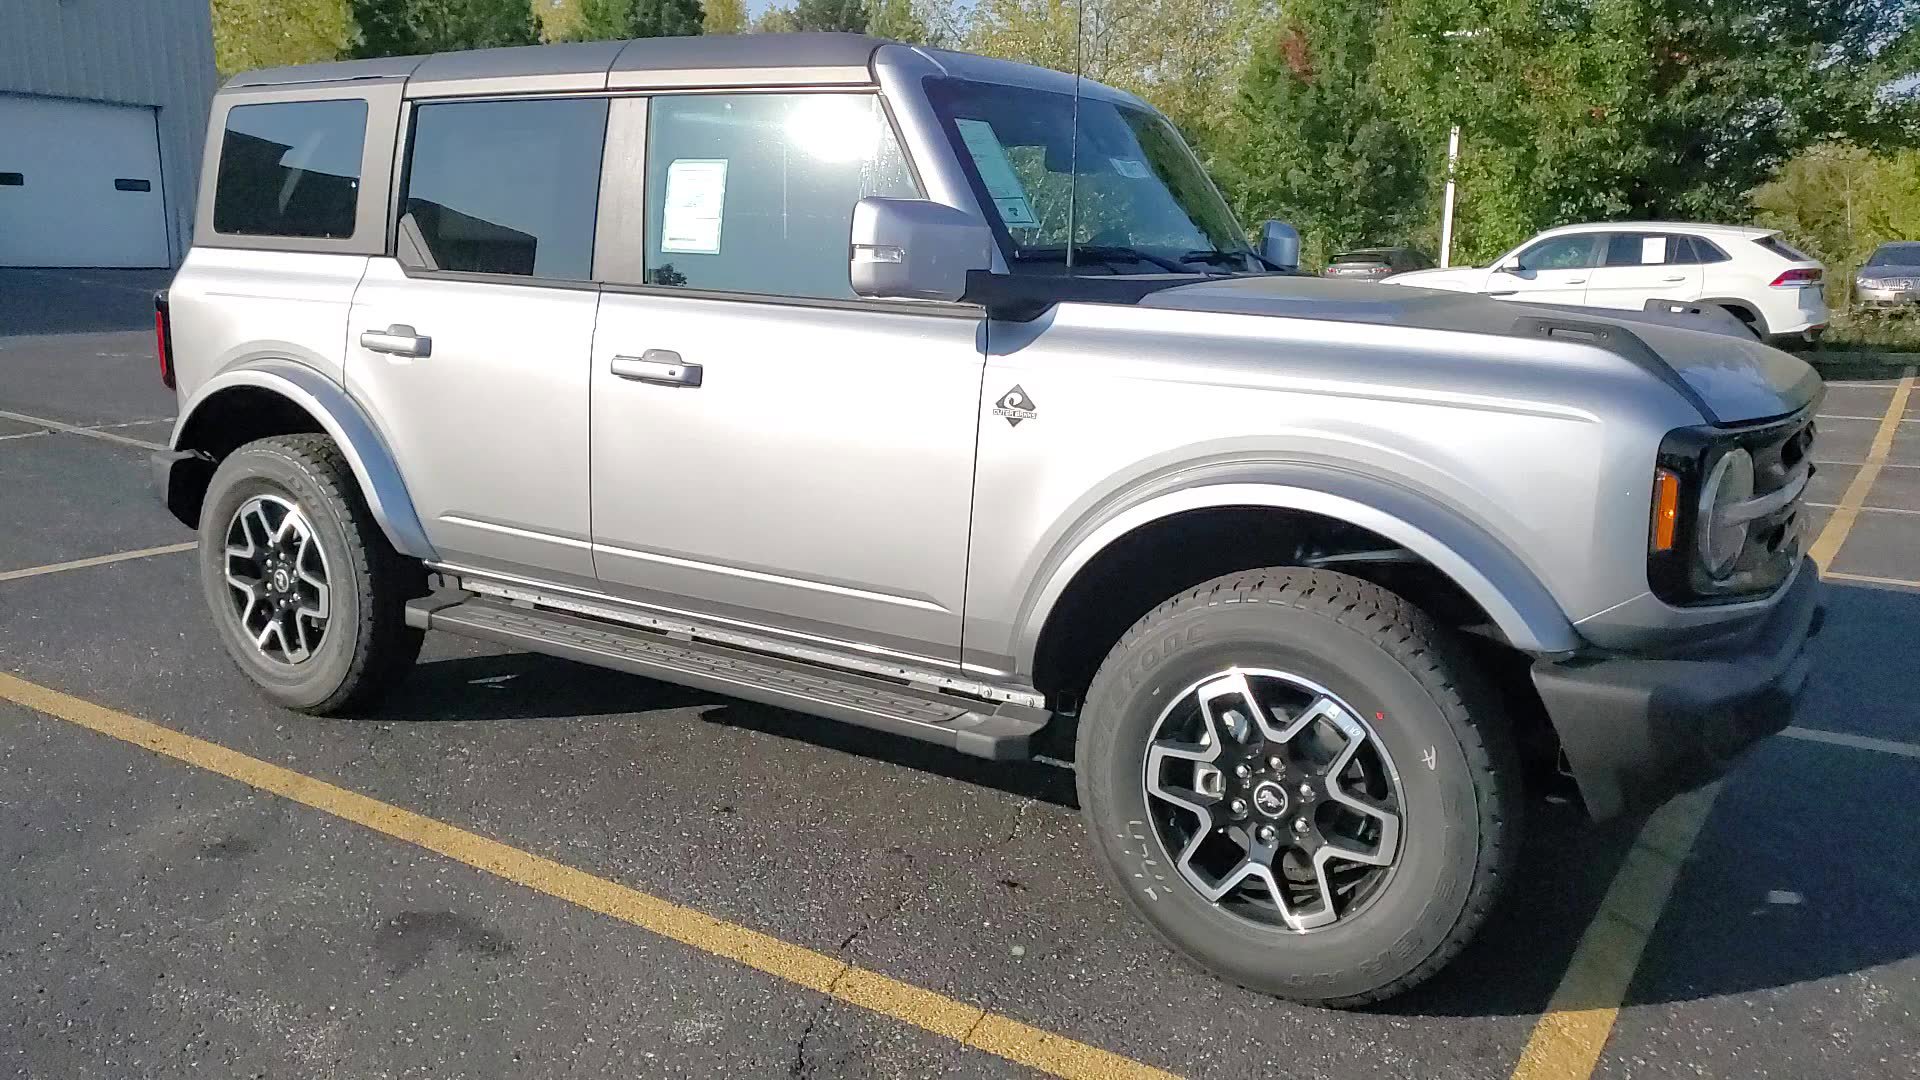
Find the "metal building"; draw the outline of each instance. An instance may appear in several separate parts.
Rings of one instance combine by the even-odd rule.
[[[0,266],[169,266],[180,262],[190,242],[195,193],[209,103],[216,86],[209,0],[0,0]]]

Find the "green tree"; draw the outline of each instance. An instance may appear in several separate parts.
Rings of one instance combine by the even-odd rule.
[[[1279,216],[1301,228],[1305,259],[1316,264],[1338,249],[1366,243],[1403,242],[1418,230],[1425,208],[1427,158],[1397,116],[1376,66],[1376,45],[1391,14],[1381,0],[1324,0],[1289,10],[1254,51],[1239,84],[1229,121],[1231,136],[1220,140],[1213,170],[1244,223]]]
[[[1852,273],[1880,243],[1890,240],[1920,240],[1920,148],[1874,153],[1853,144],[1831,143],[1811,148],[1784,165],[1772,180],[1752,193],[1758,223],[1785,231],[1791,240],[1828,265],[1830,288],[1839,293],[1851,282]]]
[[[286,0],[280,3],[264,3],[259,0],[212,0],[211,10],[217,71],[224,77],[257,68],[335,60],[349,44],[350,28],[346,0]]]
[[[794,32],[800,29],[792,9],[778,6],[771,6],[752,21],[750,31],[756,33],[771,33]]]
[[[805,31],[836,31],[864,33],[868,25],[868,14],[864,0],[796,0],[792,13],[797,29]]]
[[[570,33],[571,40],[586,41],[698,35],[704,30],[704,13],[698,0],[581,0]]]
[[[748,19],[744,0],[709,0],[704,6],[703,28],[706,34],[736,34],[745,32],[748,28]]]
[[[928,28],[911,0],[872,0],[868,12],[867,31],[879,37],[915,44],[926,44],[929,36]]]
[[[354,57],[378,57],[539,43],[538,27],[528,0],[349,0],[355,32],[349,49]]]

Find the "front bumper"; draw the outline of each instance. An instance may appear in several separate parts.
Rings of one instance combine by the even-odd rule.
[[[1732,642],[1720,641],[1707,649],[1661,657],[1612,654],[1534,663],[1532,676],[1591,816],[1599,819],[1652,808],[1672,796],[1717,778],[1751,744],[1788,726],[1812,665],[1810,644],[1824,619],[1818,570],[1808,558],[1768,618]]]
[[[1912,287],[1898,288],[1890,287],[1873,289],[1861,287],[1856,289],[1855,299],[1858,304],[1878,308],[1902,308],[1920,305],[1920,284]]]

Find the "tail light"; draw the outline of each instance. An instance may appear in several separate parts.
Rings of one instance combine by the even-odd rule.
[[[1770,284],[1774,287],[1796,287],[1818,285],[1823,281],[1823,271],[1819,268],[1796,268],[1782,272]]]
[[[154,318],[155,342],[160,378],[165,387],[172,389],[176,384],[172,349],[167,292],[163,289],[155,294],[155,314]]]

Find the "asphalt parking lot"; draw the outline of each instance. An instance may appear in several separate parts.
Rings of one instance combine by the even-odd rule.
[[[1225,986],[1177,963],[1103,887],[1083,847],[1068,772],[1044,765],[1002,766],[738,701],[435,635],[402,693],[367,717],[323,721],[270,708],[229,664],[212,633],[182,529],[148,495],[144,442],[164,442],[175,402],[153,374],[146,279],[136,274],[0,272],[0,1074],[37,1077],[437,1076],[942,1077],[1060,1075],[1335,1078],[1913,1077],[1920,1038],[1920,703],[1920,399],[1902,379],[1832,384],[1821,410],[1813,530],[1827,543],[1829,620],[1796,729],[1763,745],[1719,788],[1648,828],[1575,829],[1567,807],[1537,805],[1518,882],[1481,940],[1432,983],[1380,1009],[1339,1014],[1282,1004]]]

